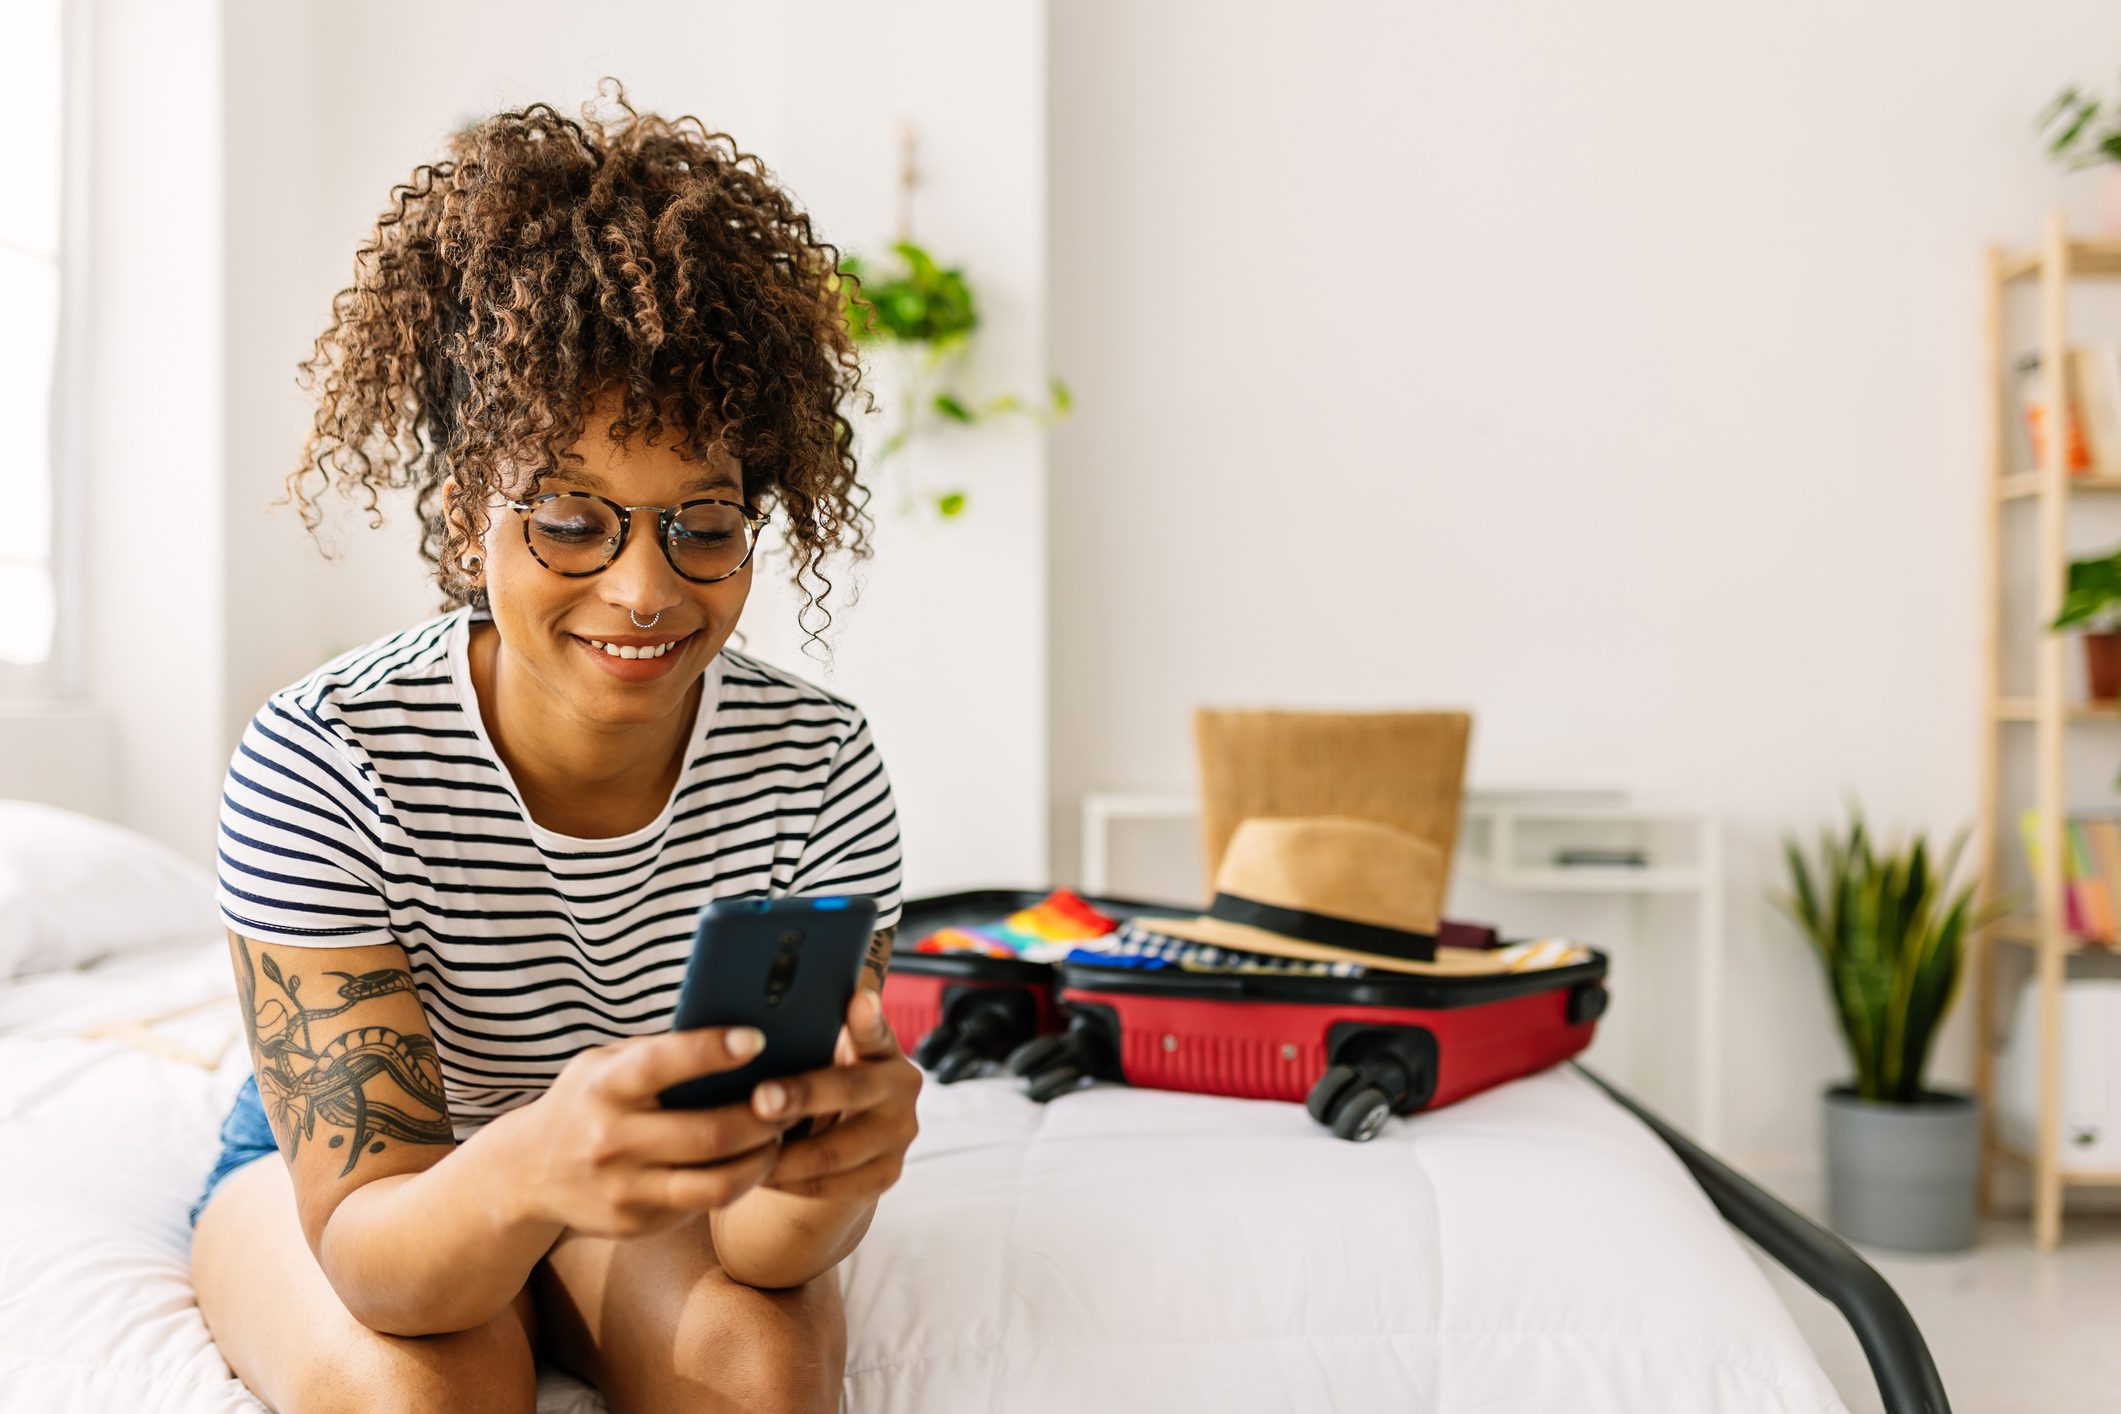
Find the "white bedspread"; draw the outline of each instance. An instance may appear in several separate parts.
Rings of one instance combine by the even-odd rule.
[[[1000,1079],[922,1089],[922,1134],[861,1248],[841,1269],[851,1328],[845,1400],[852,1411],[1430,1411],[1825,1411],[1843,1407],[1754,1262],[1659,1141],[1576,1075],[1556,1070],[1388,1130],[1367,1146],[1331,1140],[1295,1106],[1098,1088],[1038,1108]],[[115,966],[0,986],[0,1409],[56,1414],[260,1409],[220,1359],[190,1294],[186,1212],[216,1154],[218,1124],[249,1063],[239,1043],[224,946],[218,941]],[[224,1001],[157,1029],[172,1045],[222,1055],[213,1071],[120,1043],[64,1035],[85,1022],[139,1016],[214,997]],[[601,1411],[595,1392],[554,1370],[540,1382],[543,1414]]]

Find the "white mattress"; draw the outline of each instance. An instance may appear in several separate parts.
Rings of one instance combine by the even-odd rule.
[[[923,1087],[920,1137],[861,1248],[841,1269],[851,1329],[845,1406],[854,1411],[1315,1410],[1825,1411],[1844,1408],[1755,1263],[1660,1142],[1578,1076],[1558,1069],[1409,1122],[1362,1146],[1331,1140],[1295,1106],[1098,1088],[1035,1107],[1001,1079]],[[221,1360],[190,1295],[186,1212],[216,1154],[218,1122],[249,1065],[238,1038],[224,945],[217,941],[95,970],[0,985],[0,1407],[52,1414],[260,1409]],[[158,1029],[172,1043],[222,1055],[212,1071],[115,1042],[66,1036],[84,1022],[140,1016],[215,997],[222,1002]],[[544,1414],[602,1411],[594,1391],[553,1370],[540,1381]]]

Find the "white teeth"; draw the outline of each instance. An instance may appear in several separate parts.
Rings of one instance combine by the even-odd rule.
[[[602,641],[587,640],[594,647],[611,656],[625,659],[650,658],[658,658],[668,653],[675,645],[675,641],[644,648],[609,644]]]

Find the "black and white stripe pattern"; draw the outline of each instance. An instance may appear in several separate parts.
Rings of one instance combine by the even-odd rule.
[[[338,948],[395,941],[405,948],[439,1050],[458,1138],[539,1094],[570,1056],[592,1045],[666,1029],[684,976],[696,911],[713,898],[801,893],[869,894],[879,902],[879,928],[896,924],[900,906],[901,845],[888,777],[861,711],[806,681],[726,647],[709,666],[685,768],[661,817],[624,837],[579,840],[532,823],[471,702],[468,625],[491,617],[485,608],[460,608],[344,654],[269,699],[248,726],[225,779],[219,841],[219,901],[226,926],[264,945]]]

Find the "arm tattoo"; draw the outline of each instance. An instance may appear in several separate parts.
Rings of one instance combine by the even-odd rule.
[[[237,938],[239,998],[248,1027],[258,1085],[274,1129],[291,1163],[304,1139],[314,1139],[319,1121],[349,1133],[331,1133],[327,1147],[348,1149],[341,1177],[351,1172],[360,1154],[380,1152],[386,1139],[419,1144],[453,1144],[437,1049],[430,1037],[379,1026],[356,1026],[320,1043],[312,1031],[317,1023],[345,1013],[360,1002],[416,989],[408,971],[398,967],[359,974],[331,970],[327,975],[339,979],[336,1005],[310,1007],[300,1001],[301,975],[284,973],[276,960],[260,946],[254,966],[249,939]],[[261,971],[279,995],[260,998],[257,972]]]
[[[873,936],[863,966],[865,970],[874,977],[876,989],[881,990],[887,974],[894,941],[898,928],[894,926],[878,930]]]

